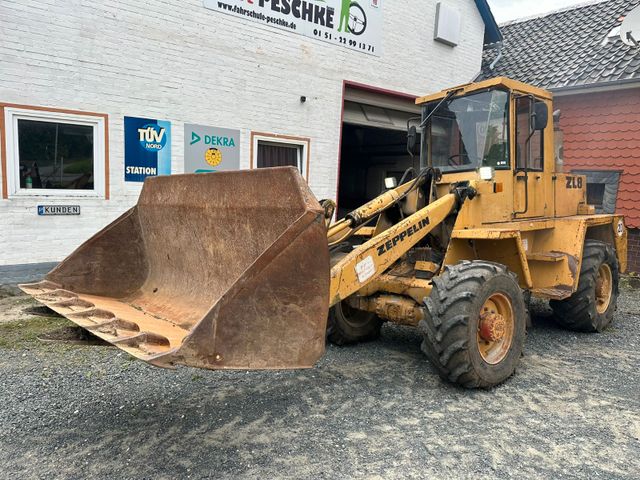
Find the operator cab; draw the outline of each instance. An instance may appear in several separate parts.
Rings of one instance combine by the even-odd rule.
[[[553,216],[555,207],[548,199],[553,197],[554,187],[552,183],[555,169],[553,151],[553,129],[548,119],[552,95],[547,91],[504,78],[496,78],[477,83],[465,85],[417,99],[417,103],[423,106],[420,124],[409,129],[409,147],[416,133],[421,133],[420,158],[421,167],[434,167],[442,173],[441,185],[445,186],[455,182],[478,180],[495,182],[494,193],[502,193],[491,201],[500,203],[502,208],[484,212],[483,223],[487,222]]]

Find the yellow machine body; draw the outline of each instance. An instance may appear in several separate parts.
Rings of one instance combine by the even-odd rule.
[[[585,239],[599,240],[615,247],[621,271],[626,271],[627,233],[622,215],[594,214],[594,207],[586,204],[586,177],[556,172],[553,125],[550,121],[543,133],[543,167],[541,171],[529,174],[526,180],[512,169],[496,170],[492,180],[482,180],[477,172],[445,173],[437,183],[435,201],[405,220],[380,233],[374,227],[360,234],[372,237],[370,241],[334,266],[331,275],[331,304],[357,293],[364,298],[382,294],[393,294],[387,301],[397,303],[399,295],[408,311],[418,311],[424,298],[430,295],[432,283],[407,272],[415,271],[415,264],[398,268],[399,274],[389,271],[389,265],[402,256],[450,215],[454,200],[451,187],[460,182],[468,182],[477,193],[474,198],[463,203],[456,217],[442,266],[453,265],[463,260],[488,260],[505,265],[517,275],[520,286],[536,296],[560,300],[569,297],[577,288]],[[453,91],[457,96],[498,87],[510,93],[510,124],[515,125],[515,100],[518,95],[531,96],[547,105],[548,111],[552,112],[552,95],[547,91],[505,78],[498,78],[449,89],[417,100],[419,105],[440,100]],[[407,185],[403,185],[371,202],[380,212],[407,189]],[[356,266],[368,257],[376,268],[370,279],[361,282],[355,272]],[[402,240],[392,256],[388,253],[378,256],[371,253],[375,248],[402,236]],[[430,225],[411,237],[403,235],[409,225],[415,225],[428,217]],[[422,317],[418,314],[400,321],[389,314],[385,319],[416,326]],[[383,315],[388,310],[369,302],[358,301],[360,306]],[[338,223],[330,230],[329,239],[335,238],[348,227]],[[510,132],[510,159],[516,156],[513,128]],[[525,193],[529,194],[529,210],[519,215],[526,201]],[[528,193],[523,187],[524,182],[529,182]],[[384,199],[388,202],[382,205],[379,199]]]

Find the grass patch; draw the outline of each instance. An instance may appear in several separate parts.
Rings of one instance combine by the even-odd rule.
[[[635,290],[640,289],[640,277],[633,275],[621,275],[619,283],[622,289],[630,289]]]
[[[17,294],[16,290],[15,288],[11,288],[7,286],[0,286],[0,299],[2,299],[16,296]]]
[[[22,306],[31,305],[35,306],[40,305],[37,301],[30,296],[15,296],[13,300],[12,300],[14,305],[17,305]]]
[[[31,346],[41,344],[37,337],[41,335],[66,327],[75,325],[65,318],[49,317],[30,317],[28,318],[4,323],[0,323],[0,348],[13,349],[22,349]]]

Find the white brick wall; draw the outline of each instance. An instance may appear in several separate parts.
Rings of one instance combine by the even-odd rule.
[[[311,137],[310,183],[317,197],[336,197],[342,82],[348,80],[412,94],[424,94],[470,80],[480,69],[484,25],[473,0],[450,0],[446,2],[462,12],[461,44],[454,48],[432,41],[436,0],[384,0],[383,57],[374,57],[202,8],[202,0],[0,0],[0,102],[24,104],[98,112],[109,114],[111,200],[79,199],[43,202],[41,198],[0,199],[0,265],[61,260],[79,244],[135,203],[140,187],[123,181],[123,115],[165,119],[172,122],[173,172],[183,172],[183,126],[184,122],[241,129],[241,167],[249,167],[249,143],[251,130]],[[40,203],[81,204],[81,217],[37,217],[36,205]],[[302,105],[298,99],[303,94],[309,99]]]

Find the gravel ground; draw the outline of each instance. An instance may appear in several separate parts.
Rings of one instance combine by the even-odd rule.
[[[329,347],[326,355],[313,370],[284,372],[215,372],[181,368],[175,371],[163,370],[135,361],[112,347],[42,344],[16,327],[16,319],[5,319],[0,334],[0,380],[0,478],[442,478],[640,478],[640,290],[624,288],[614,326],[600,335],[576,334],[555,328],[543,303],[534,305],[534,323],[518,373],[505,384],[490,391],[465,391],[442,383],[419,350],[420,336],[412,329],[386,325],[380,341],[348,348]],[[10,297],[0,301],[0,312],[22,311],[31,304],[23,297]],[[43,326],[24,312],[18,318],[25,331]]]

